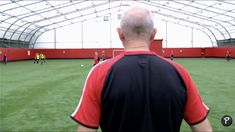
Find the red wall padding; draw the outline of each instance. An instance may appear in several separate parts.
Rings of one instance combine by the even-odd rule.
[[[165,57],[170,57],[171,53],[173,53],[174,57],[203,57],[204,55],[204,50],[201,48],[163,48],[162,50],[163,54],[161,54]]]
[[[150,46],[150,50],[155,52],[159,55],[162,55],[162,39],[158,39],[160,40],[155,40],[151,42]]]
[[[46,58],[52,58],[50,59],[61,58],[93,58],[95,50],[96,51],[100,54],[98,55],[101,56],[103,50],[105,53],[107,58],[109,58],[113,57],[113,50],[118,50],[120,51],[124,49],[122,48],[103,48],[85,49],[26,49],[8,48],[0,48],[1,55],[0,53],[1,58],[0,60],[2,60],[3,55],[6,53],[8,57],[8,60],[12,61],[15,60],[20,60],[33,59],[35,54],[38,53],[42,53],[46,55]],[[151,44],[149,49],[155,52],[160,55],[162,54],[162,40],[154,40]],[[28,56],[28,52],[30,52],[30,53]]]
[[[33,59],[36,52],[37,53],[43,53],[45,54],[47,58],[93,58],[95,50],[96,51],[98,51],[100,56],[103,50],[104,51],[105,51],[107,57],[109,58],[113,56],[113,50],[124,50],[121,48],[116,49],[108,48],[88,49],[28,49],[8,48],[0,48],[0,56],[1,56],[0,60],[2,60],[3,55],[6,53],[8,57],[8,60],[12,61],[15,60],[22,60]],[[230,51],[232,57],[235,58],[235,46],[233,47],[221,47],[201,48],[161,48],[161,46],[157,42],[152,44],[154,45],[150,47],[151,50],[156,52],[156,53],[165,57],[169,57],[171,53],[172,52],[173,52],[175,57],[225,57],[227,50]],[[159,48],[163,50],[158,50]]]
[[[35,49],[34,52],[37,53],[42,53],[46,55],[46,58],[93,58],[95,50],[96,51],[97,51],[99,55],[99,57],[102,53],[102,51],[104,51],[106,55],[106,57],[111,58],[113,54],[113,50],[115,49],[107,48],[98,48],[96,49]],[[117,49],[114,50],[124,50],[121,48]]]
[[[235,46],[232,47],[225,47],[211,48],[206,48],[205,51],[205,56],[208,57],[225,57],[228,50],[230,52],[231,56],[231,57],[235,58]]]
[[[106,51],[105,52],[107,58],[111,58],[113,55],[113,50],[123,50],[123,48],[117,48],[113,49],[109,48],[89,49],[24,49],[18,48],[20,49],[14,48],[0,48],[0,60],[2,60],[4,54],[8,54],[7,55],[9,61],[20,60],[24,60],[33,59],[36,53],[42,53],[46,55],[46,58],[56,59],[57,58],[93,58],[94,54],[95,50],[96,51],[101,55],[102,51]],[[30,51],[30,55],[29,53]]]
[[[29,49],[15,48],[0,48],[0,58],[1,56],[0,60],[2,60],[4,54],[7,54],[8,60],[25,60],[34,58],[34,51],[33,49]]]

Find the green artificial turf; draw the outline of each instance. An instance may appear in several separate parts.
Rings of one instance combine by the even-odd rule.
[[[204,58],[200,59],[175,59],[175,61],[183,66],[188,70],[197,86],[198,89],[201,95],[203,100],[208,107],[210,108],[209,119],[213,127],[214,131],[218,132],[222,132],[226,131],[230,132],[235,131],[235,123],[228,127],[223,126],[221,123],[221,118],[225,115],[229,115],[233,117],[233,121],[235,118],[235,60],[230,61],[229,63],[224,59],[207,58]],[[188,129],[187,125],[183,124],[182,132],[183,131],[187,131],[191,129]]]
[[[31,61],[24,61],[10,62],[6,65],[0,63],[0,131],[75,131],[78,124],[70,118],[71,113],[74,111],[79,101],[81,94],[81,90],[87,75],[92,66],[92,60],[86,59],[75,59],[73,60],[50,60],[45,64],[35,64]],[[225,59],[204,58],[196,59],[182,59],[176,58],[174,61],[184,66],[192,76],[205,103],[210,108],[209,119],[213,127],[214,131],[235,131],[235,123],[228,127],[222,126],[220,121],[222,116],[226,114],[232,116],[235,120],[235,59],[228,63],[227,63]],[[184,121],[181,128],[181,131],[190,131],[188,126]],[[84,66],[80,67],[82,63]]]

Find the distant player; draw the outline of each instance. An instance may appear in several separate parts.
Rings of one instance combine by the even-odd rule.
[[[36,53],[34,59],[34,64],[37,63],[38,65],[40,58],[40,57],[39,53]]]
[[[106,60],[106,58],[105,51],[102,51],[102,53],[101,57],[102,61]]]
[[[94,66],[99,63],[100,59],[97,51],[95,51],[95,55],[93,61],[93,66]]]
[[[7,59],[8,61],[7,57],[6,53],[5,55],[4,53],[3,60],[3,64],[7,64]]]
[[[41,64],[42,64],[46,62],[45,59],[46,59],[44,54],[42,53],[40,54],[40,58]]]
[[[46,55],[44,53],[43,56],[44,57],[43,60],[45,64],[46,62]]]
[[[173,61],[174,57],[173,51],[171,51],[170,59]]]
[[[228,49],[226,53],[226,59],[228,63],[231,59],[231,55]]]

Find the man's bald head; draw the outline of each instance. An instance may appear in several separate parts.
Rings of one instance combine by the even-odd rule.
[[[153,30],[154,26],[153,20],[150,12],[148,9],[141,7],[132,7],[130,8],[124,12],[124,13],[121,20],[121,29],[126,39],[139,39],[147,41],[149,41],[151,34]]]

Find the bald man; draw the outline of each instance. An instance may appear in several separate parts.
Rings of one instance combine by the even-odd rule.
[[[190,76],[184,68],[174,62],[168,60],[157,55],[149,50],[150,43],[154,38],[156,32],[151,14],[146,8],[140,7],[131,7],[122,15],[121,26],[117,30],[124,47],[125,52],[107,61],[100,63],[91,69],[87,77],[79,104],[72,116],[73,119],[80,124],[77,130],[80,131],[95,131],[100,127],[103,132],[154,132],[158,131],[163,132],[175,132],[180,131],[180,127],[183,119],[190,125],[193,131],[213,131],[207,117],[209,111],[203,102]]]

